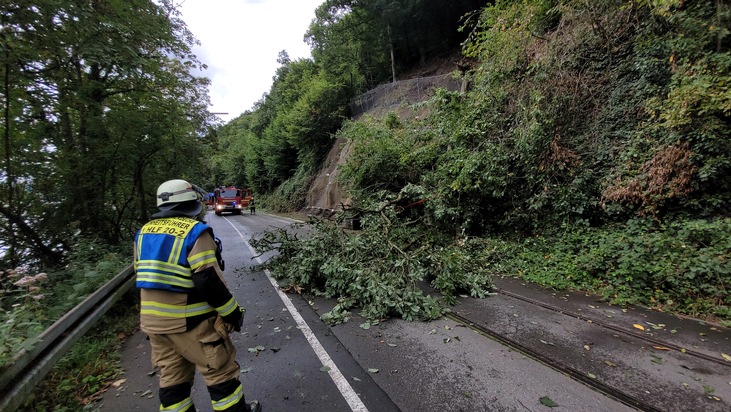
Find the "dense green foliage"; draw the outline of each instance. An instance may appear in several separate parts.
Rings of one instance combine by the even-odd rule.
[[[656,227],[648,219],[633,219],[621,227],[595,228],[575,228],[558,236],[528,238],[510,245],[511,254],[499,263],[499,267],[519,274],[530,281],[552,287],[575,289],[594,292],[617,304],[642,304],[697,317],[710,315],[731,326],[731,306],[728,301],[731,270],[728,259],[731,248],[731,218],[714,220],[680,220]]]
[[[131,236],[155,208],[155,191],[161,180],[180,176],[205,184],[207,137],[211,125],[206,88],[209,80],[190,74],[204,67],[190,52],[195,40],[181,20],[172,2],[165,0],[120,0],[102,1],[39,0],[35,1],[3,1],[0,6],[0,173],[0,261],[3,268],[16,268],[0,271],[0,368],[22,349],[29,349],[36,342],[38,334],[129,264]],[[83,386],[74,381],[63,388]]]
[[[481,263],[482,244],[479,239],[466,240],[458,245],[445,246],[443,235],[435,231],[424,231],[422,227],[404,222],[391,208],[361,217],[366,228],[356,237],[334,224],[313,220],[310,235],[303,239],[297,239],[290,228],[264,234],[261,238],[252,240],[252,246],[263,252],[277,249],[279,258],[270,260],[265,265],[279,281],[281,287],[296,290],[304,286],[309,293],[329,298],[337,298],[337,305],[321,318],[332,323],[346,322],[352,309],[358,308],[363,316],[375,320],[395,316],[410,320],[439,318],[446,308],[438,302],[443,299],[450,304],[454,303],[459,293],[484,298],[490,279]],[[429,283],[439,293],[433,297],[423,290]]]
[[[0,186],[0,238],[5,250],[2,259],[8,268],[23,263],[59,264],[77,236],[93,236],[110,243],[129,239],[139,225],[148,218],[157,185],[166,178],[189,177],[201,182],[208,118],[207,79],[191,75],[191,71],[203,67],[189,51],[195,40],[182,22],[171,1],[121,0],[99,2],[41,0],[33,2],[4,1],[0,7],[0,120],[2,175]]]
[[[271,89],[252,109],[217,130],[217,146],[213,158],[214,180],[223,184],[236,184],[253,188],[261,203],[280,210],[292,210],[304,205],[309,179],[317,170],[334,141],[332,137],[341,127],[348,114],[348,105],[353,97],[391,79],[425,60],[452,50],[466,37],[458,31],[461,16],[486,4],[486,0],[468,0],[444,2],[428,2],[424,0],[390,1],[327,0],[316,9],[316,17],[305,36],[312,49],[313,58],[291,61],[284,50],[277,61],[282,66],[277,70]]]
[[[314,59],[330,79],[340,79],[356,94],[364,92],[397,77],[403,72],[431,58],[452,50],[464,40],[464,35],[458,31],[460,22],[464,16],[477,11],[490,2],[485,0],[454,0],[446,2],[437,2],[425,0],[325,0],[316,11],[316,17],[305,36],[312,48]]]
[[[729,7],[717,9],[716,2],[696,2],[665,16],[618,1],[590,5],[577,2],[528,1],[524,2],[499,2],[485,10],[477,34],[464,50],[484,61],[474,76],[474,88],[468,96],[445,93],[436,99],[436,115],[431,117],[441,148],[449,148],[433,160],[438,169],[423,179],[436,189],[434,209],[444,208],[454,223],[470,231],[514,229],[527,232],[569,224],[597,225],[607,221],[622,220],[634,214],[650,215],[660,219],[691,215],[716,216],[727,211],[729,191],[728,162],[731,156],[728,140],[728,52],[721,49],[728,35],[716,26],[718,20],[729,23]],[[684,106],[683,122],[671,119]]]
[[[401,278],[399,260],[382,252],[378,245],[420,250],[409,241],[392,241],[391,237],[424,241],[425,248],[446,258],[454,246],[476,237],[489,245],[472,257],[481,260],[481,270],[517,274],[547,286],[592,290],[617,303],[639,303],[689,314],[730,320],[728,293],[731,286],[728,214],[731,192],[731,146],[729,139],[731,108],[730,5],[724,1],[578,1],[528,0],[495,2],[485,7],[475,24],[463,27],[470,34],[463,46],[464,54],[481,62],[468,76],[472,88],[466,93],[437,90],[431,100],[418,106],[431,112],[423,119],[400,119],[394,112],[382,119],[364,119],[344,124],[337,136],[349,139],[349,156],[338,177],[354,201],[353,208],[362,212],[392,210],[387,231],[382,224],[364,220],[365,233],[346,236],[335,230],[321,230],[301,247],[284,240],[279,247],[288,251],[273,268],[294,284],[344,299],[344,309],[364,304],[366,316],[384,316],[366,306],[374,299],[367,291],[344,290],[327,282],[359,285],[356,267],[348,274],[330,269],[354,261],[359,269],[371,262],[386,262],[393,272],[391,278],[376,270],[368,275],[397,289]],[[417,278],[430,280],[440,271],[427,265],[409,270]],[[449,283],[431,282],[448,297],[453,296]],[[460,271],[451,266],[449,280],[457,285]],[[414,317],[392,308],[391,314]],[[363,250],[352,246],[367,243]],[[408,235],[400,235],[406,224]]]

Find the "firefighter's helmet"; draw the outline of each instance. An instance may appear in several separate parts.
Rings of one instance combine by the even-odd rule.
[[[200,188],[182,179],[173,179],[163,183],[158,187],[157,194],[157,206],[161,211],[174,210],[182,213],[189,217],[194,218],[201,213],[203,199]]]

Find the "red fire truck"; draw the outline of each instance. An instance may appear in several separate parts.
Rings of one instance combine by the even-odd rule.
[[[222,187],[214,190],[214,208],[215,214],[220,216],[225,212],[230,212],[234,214],[239,214],[248,207],[251,200],[253,198],[252,189],[248,188],[238,188],[234,186],[230,186],[228,187]]]

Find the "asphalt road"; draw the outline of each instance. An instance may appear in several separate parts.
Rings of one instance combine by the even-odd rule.
[[[334,303],[327,300],[307,300],[299,295],[283,294],[268,273],[254,269],[258,259],[246,241],[264,231],[289,225],[293,221],[264,213],[216,216],[210,213],[207,221],[224,243],[225,276],[236,298],[247,310],[242,333],[233,336],[247,400],[258,399],[266,412],[283,411],[554,411],[593,412],[634,410],[538,362],[508,348],[446,318],[431,322],[385,321],[367,330],[360,327],[363,320],[356,315],[347,323],[331,327],[320,321],[319,314],[329,310]],[[149,344],[139,331],[125,345],[122,362],[127,375],[106,392],[95,408],[108,411],[158,411],[157,377],[150,363]],[[201,379],[197,379],[192,395],[199,411],[211,411],[209,398]],[[549,407],[546,400],[557,403],[558,407]]]

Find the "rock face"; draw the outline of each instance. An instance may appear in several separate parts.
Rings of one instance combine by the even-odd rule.
[[[349,204],[349,199],[344,200],[340,185],[337,180],[337,175],[339,168],[345,161],[349,152],[350,146],[345,138],[338,138],[334,143],[321,169],[312,184],[308,193],[306,201],[307,206],[304,211],[309,214],[320,215],[328,217],[338,210],[342,210],[342,204]]]

